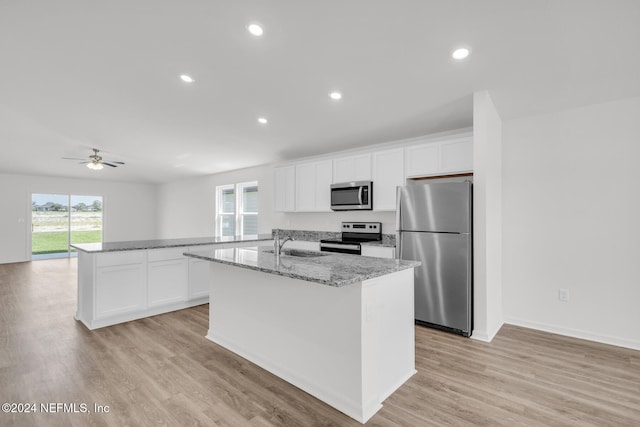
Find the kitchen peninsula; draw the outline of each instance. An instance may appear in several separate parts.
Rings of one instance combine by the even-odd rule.
[[[245,247],[185,252],[187,257],[210,261],[210,320],[207,338],[251,361],[355,419],[364,423],[382,407],[381,403],[415,373],[413,268],[419,266],[419,262],[307,251],[285,251],[278,258],[269,247]]]
[[[202,304],[209,303],[209,262],[184,257],[183,252],[233,246],[254,246],[262,244],[271,245],[271,234],[237,237],[209,237],[77,244],[70,245],[78,251],[78,293],[76,318],[90,329],[98,328]]]

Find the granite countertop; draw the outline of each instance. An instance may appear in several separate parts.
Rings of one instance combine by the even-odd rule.
[[[188,238],[168,239],[146,240],[96,243],[75,244],[69,245],[78,250],[89,253],[108,252],[151,249],[168,248],[187,246],[192,246],[218,244],[240,242],[252,242],[272,240],[272,234],[259,234],[254,235],[227,237],[210,237]]]
[[[421,262],[403,260],[367,257],[366,256],[295,250],[284,250],[278,261],[272,249],[265,247],[244,247],[199,251],[183,254],[187,256],[283,276],[338,287],[347,285],[399,271],[419,266]],[[304,257],[286,255],[292,252],[307,254],[317,254],[320,256]]]
[[[391,247],[395,248],[395,241],[393,242],[383,240],[381,241],[376,241],[360,242],[361,247],[362,246],[372,246],[387,247]]]

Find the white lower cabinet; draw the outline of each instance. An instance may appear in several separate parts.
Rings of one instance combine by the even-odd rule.
[[[209,277],[209,269],[210,261],[190,257],[188,260],[188,291],[190,299],[208,297],[210,284]],[[227,245],[218,245],[214,247],[213,245],[207,245],[205,246],[196,246],[188,248],[188,252],[195,252],[212,250],[216,248],[220,249],[225,247]]]
[[[187,300],[188,276],[188,260],[183,254],[187,248],[168,248],[166,249],[160,249],[148,250],[148,307],[155,307],[172,303],[182,302]]]
[[[209,269],[210,261],[193,258],[189,258],[189,298],[194,298],[207,297],[209,294]]]
[[[98,253],[79,253],[78,266],[78,307],[76,318],[81,321],[90,329],[98,328],[206,303],[208,302],[209,285],[208,262],[204,260],[202,266],[198,265],[197,270],[207,271],[191,282],[189,278],[189,260],[182,254],[189,249],[184,247]]]
[[[149,307],[153,307],[187,300],[188,261],[185,258],[180,260],[174,260],[150,262],[148,265],[148,303]]]
[[[395,247],[376,246],[362,245],[361,250],[361,255],[364,256],[383,258],[387,258],[391,259],[395,258]]]
[[[208,297],[210,285],[209,271],[210,261],[189,257],[188,260],[188,298],[190,300]],[[230,247],[273,246],[273,240],[266,241],[226,243],[213,245],[202,245],[185,248],[183,252],[205,252],[210,250],[230,248]]]
[[[146,309],[146,271],[144,263],[133,263],[131,264],[98,267],[96,273],[96,309],[95,318],[100,319],[108,317],[130,313]]]
[[[105,318],[134,312],[146,309],[146,251],[127,251],[123,252],[98,254],[95,260],[95,318]]]

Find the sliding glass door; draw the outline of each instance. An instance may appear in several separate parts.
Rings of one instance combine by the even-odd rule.
[[[64,195],[56,194],[32,194],[32,259],[68,257],[75,255],[75,250],[68,245],[74,243],[90,243],[102,241],[102,196],[94,196]]]
[[[69,199],[68,195],[52,194],[32,194],[32,256],[34,259],[39,258],[51,258],[55,257],[68,256],[69,228],[69,213],[68,211]]]

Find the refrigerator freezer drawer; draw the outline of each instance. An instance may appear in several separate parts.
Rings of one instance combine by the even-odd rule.
[[[400,257],[404,259],[421,261],[422,265],[414,269],[415,279],[415,316],[417,320],[453,329],[461,332],[468,336],[471,326],[471,304],[472,298],[471,281],[471,237],[467,234],[433,233],[417,232],[401,232],[400,239]]]

